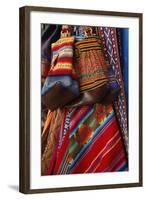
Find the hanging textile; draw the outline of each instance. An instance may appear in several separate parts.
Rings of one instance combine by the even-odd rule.
[[[119,52],[121,64],[122,78],[123,76],[124,86],[126,98],[126,102],[127,112],[128,114],[128,67],[129,69],[128,60],[128,50],[129,52],[128,45],[128,40],[129,42],[128,36],[129,38],[128,33],[128,28],[120,29],[122,28],[117,28],[117,36],[118,42]]]
[[[119,109],[119,116],[117,115],[117,111],[120,107],[119,100],[121,97],[123,98],[122,92],[124,87],[120,85],[121,91],[116,102],[114,102],[114,108],[112,103],[104,103],[100,102],[84,106],[70,107],[72,108],[65,107],[57,109],[53,112],[49,112],[44,126],[44,130],[42,134],[43,147],[42,152],[42,160],[41,175],[69,174],[88,173],[127,171],[128,169],[128,164],[127,155],[125,149],[125,140],[122,138],[126,132],[123,124],[119,127],[119,123],[123,122],[122,119],[124,113],[123,109]],[[109,55],[110,45],[108,50],[107,45],[110,40],[105,36],[109,29],[105,29],[101,27],[98,29],[94,27],[94,34],[98,34],[101,38],[100,42],[104,47],[103,51],[106,59],[102,58],[94,52],[94,55],[90,45],[84,43],[85,36],[83,33],[83,27],[79,26],[73,27],[74,37],[77,33],[75,47],[81,44],[84,56],[79,61],[79,54],[78,50],[75,50],[74,55],[74,64],[77,69],[76,70],[79,76],[79,85],[85,87],[87,81],[82,81],[88,78],[89,87],[82,88],[85,89],[97,88],[95,84],[101,78],[100,82],[105,84],[110,82],[110,77],[115,77],[119,84],[121,84],[120,79],[121,73],[119,77],[120,67],[120,63],[116,69],[116,58],[112,55],[110,59]],[[95,58],[101,62],[99,63],[106,62],[112,66],[112,70],[106,67],[109,65],[102,65],[105,67],[102,78],[101,73],[103,72],[95,67],[98,65],[94,65]],[[115,85],[111,84],[111,90],[114,90]],[[115,34],[113,38],[117,41],[116,30]],[[118,53],[118,46],[115,51]],[[101,46],[99,47],[95,46],[94,48],[101,48]],[[93,80],[93,75],[95,79]],[[96,73],[92,72],[96,71]]]
[[[115,102],[114,100],[114,105],[116,112],[117,117],[121,131],[126,149],[128,155],[128,127],[127,122],[128,124],[127,116],[126,101],[124,85],[121,68],[120,60],[118,48],[117,37],[117,33],[116,28],[100,27],[99,28],[99,35],[102,40],[103,48],[103,49],[105,53],[105,57],[109,60],[110,64],[111,65],[119,83],[120,87],[121,90],[117,100]]]

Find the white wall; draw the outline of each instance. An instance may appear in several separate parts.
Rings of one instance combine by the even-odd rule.
[[[144,12],[144,23],[145,25],[146,9],[144,9],[144,4],[145,0],[87,0],[76,0],[72,1],[66,0],[19,0],[7,1],[9,0],[3,0],[0,4],[0,73],[0,89],[1,93],[0,98],[0,136],[1,134],[0,143],[0,149],[1,147],[0,156],[0,195],[1,199],[7,199],[16,200],[21,198],[25,200],[30,199],[40,200],[40,198],[53,199],[79,199],[77,198],[91,199],[91,197],[95,199],[103,199],[101,200],[110,199],[116,199],[121,200],[130,198],[131,199],[138,199],[143,200],[146,193],[146,187],[145,182],[146,178],[145,171],[144,172],[144,187],[140,188],[113,189],[107,190],[76,192],[56,193],[48,194],[26,195],[20,194],[18,191],[18,172],[19,168],[18,163],[18,155],[19,123],[19,107],[18,109],[19,101],[19,54],[19,7],[26,5],[58,7],[78,8],[83,9],[110,10],[117,11]],[[146,142],[144,142],[144,154],[146,149]],[[144,157],[144,170],[146,165],[146,160]],[[146,26],[144,26],[144,36],[146,33]],[[145,133],[143,132],[144,137],[143,140],[146,141]],[[142,67],[145,68],[145,59]],[[144,55],[146,51],[146,47],[144,46]],[[142,72],[146,75],[144,68]],[[143,102],[146,101],[145,96]],[[143,110],[146,110],[144,105]],[[144,86],[146,83],[146,81],[144,81]],[[145,45],[145,37],[144,39],[144,43]]]

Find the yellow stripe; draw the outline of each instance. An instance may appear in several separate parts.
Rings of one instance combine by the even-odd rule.
[[[61,171],[60,169],[60,174],[62,174],[67,162],[66,162],[69,156],[69,154],[67,154],[62,166]]]
[[[50,124],[51,120],[53,116],[53,112],[49,111],[48,110],[47,118],[45,122],[44,128],[43,129],[42,136],[43,136],[46,130]]]
[[[61,38],[57,41],[56,42],[51,44],[53,48],[54,47],[62,44],[65,42],[74,42],[74,37],[64,37],[66,38]]]
[[[93,83],[94,84],[96,82],[100,82],[105,80],[106,81],[110,79],[108,78],[104,78],[100,80],[95,79],[97,80],[82,82],[84,83],[80,82],[80,86],[86,86],[88,84],[92,84]]]
[[[106,82],[103,83],[98,85],[97,84],[94,88],[94,85],[91,89],[90,87],[88,88],[83,88],[85,89],[80,88],[80,91],[83,92],[87,90],[90,91],[100,87],[106,84]]]
[[[88,42],[94,42],[99,43],[97,39],[98,38],[87,38],[89,39],[84,39],[80,41],[75,43],[76,46],[80,45],[84,43],[88,43],[86,42],[90,43]]]
[[[55,67],[51,69],[56,69],[61,68],[66,69],[67,68],[72,69],[72,64],[68,63],[64,63],[66,62],[62,63],[57,63],[57,65],[53,66]]]
[[[79,49],[80,48],[87,47],[99,47],[101,50],[101,46],[97,44],[92,44],[88,43],[90,44],[84,44],[80,45]]]
[[[107,80],[101,80],[103,81],[99,81],[88,85],[80,86],[82,89],[95,86],[98,85],[96,86],[103,84],[103,83],[107,83]]]
[[[86,83],[83,82],[83,84],[81,81],[80,86],[83,86],[89,83],[90,85],[90,83],[94,83],[98,81],[101,82],[98,80],[93,81],[95,82],[91,81],[93,82],[89,81],[86,81]],[[116,80],[116,78],[114,77],[107,77],[109,78],[105,78],[101,80],[102,82],[102,80],[109,81]]]

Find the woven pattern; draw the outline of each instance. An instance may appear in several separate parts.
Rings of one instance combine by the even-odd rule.
[[[106,62],[103,54],[102,49],[100,42],[100,40],[95,37],[92,36],[84,39],[79,42],[75,43],[75,55],[76,59],[75,64],[75,68],[77,72],[79,75],[80,87],[80,91],[82,92],[91,90],[101,86],[107,83],[108,79],[107,73],[108,71],[108,66],[107,62]]]
[[[122,140],[116,120],[112,105],[95,104],[91,106],[81,107],[70,110],[66,110],[64,117],[61,123],[61,127],[68,127],[64,133],[64,128],[60,130],[59,144],[56,153],[56,159],[55,166],[51,170],[51,174],[66,174],[87,173],[91,173],[109,171],[114,171],[127,170],[127,161]],[[66,120],[69,121],[69,125],[66,126]]]
[[[128,125],[126,103],[126,99],[125,95],[124,84],[121,71],[120,59],[119,54],[117,41],[116,28],[110,28],[100,27],[99,30],[99,34],[102,39],[102,41],[104,48],[105,55],[108,60],[109,58],[110,64],[111,64],[116,77],[120,87],[121,91],[118,97],[117,101],[114,102],[114,106],[116,111],[116,113],[121,131],[124,141],[126,150],[128,154]]]
[[[98,104],[98,103],[86,106],[80,106],[73,108],[68,108],[58,109],[48,115],[44,128],[43,135],[47,134],[48,136],[45,150],[43,151],[42,160],[42,174],[45,175],[68,174],[91,173],[104,172],[127,171],[128,169],[127,155],[125,149],[123,138],[125,139],[125,135],[127,130],[127,121],[125,114],[123,90],[122,90],[117,102],[113,103],[116,109],[116,113],[112,104]],[[107,83],[112,90],[119,87],[123,88],[120,71],[119,51],[117,45],[116,29],[112,28],[104,28],[100,27],[98,36],[102,39],[93,36],[82,39],[74,44],[74,37],[64,38],[59,39],[58,41],[52,44],[52,58],[51,69],[49,72],[49,76],[65,75],[75,78],[79,77],[80,89],[81,92],[93,90]],[[76,48],[74,53],[73,44]]]
[[[76,74],[73,67],[73,51],[74,37],[63,37],[65,38],[61,38],[57,41],[58,42],[52,43],[52,57],[51,68],[48,74],[49,75],[69,75],[73,77],[74,78],[76,78]]]
[[[53,112],[49,112],[47,118],[46,122],[45,123],[44,130],[42,134],[42,140],[47,134],[47,139],[46,141],[45,148],[42,154],[42,160],[41,165],[42,163],[41,169],[42,175],[44,175],[48,174],[48,169],[51,163],[51,160],[53,156],[53,151],[54,153],[55,149],[58,145],[57,146],[58,135],[60,128],[61,120],[63,116],[63,112],[59,109]]]

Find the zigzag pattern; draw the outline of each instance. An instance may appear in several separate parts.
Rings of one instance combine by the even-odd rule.
[[[115,28],[101,27],[99,29],[99,35],[101,36],[104,49],[106,56],[107,57],[108,57],[111,67],[112,65],[113,70],[115,73],[117,80],[119,83],[121,90],[121,92],[118,97],[117,101],[114,102],[114,105],[119,123],[122,135],[123,135],[124,142],[125,144],[126,150],[128,153],[128,131],[127,118],[126,103],[125,96],[124,85],[121,72],[121,69],[119,56],[117,48],[117,41],[115,35],[116,37],[116,30]]]

